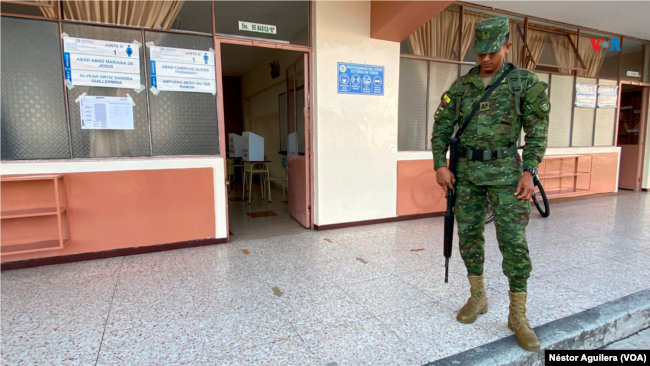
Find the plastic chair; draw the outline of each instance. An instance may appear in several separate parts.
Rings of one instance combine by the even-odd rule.
[[[283,192],[283,198],[287,196],[285,192],[287,188],[288,184],[288,162],[287,158],[283,158],[282,161],[283,174],[282,177],[273,177],[268,179],[271,181],[281,181]]]
[[[249,204],[251,204],[252,192],[252,182],[254,174],[260,174],[261,181],[262,199],[265,199],[265,190],[268,189],[269,193],[269,202],[271,202],[271,196],[269,174],[268,164],[259,162],[250,162],[247,170],[245,161],[244,180],[244,187],[243,191],[242,200],[245,201],[246,188],[246,184],[248,181],[249,200]]]

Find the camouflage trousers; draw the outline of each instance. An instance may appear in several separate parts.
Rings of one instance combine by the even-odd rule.
[[[485,240],[483,235],[486,216],[486,197],[489,197],[494,213],[498,244],[503,257],[502,267],[503,273],[509,278],[509,284],[511,292],[527,292],[527,280],[530,276],[532,268],[525,232],[530,216],[530,202],[525,200],[519,200],[514,194],[516,186],[482,186],[460,179],[456,184],[456,194],[455,213],[458,226],[459,246],[461,256],[466,266],[469,275],[482,275],[485,256],[484,251]]]

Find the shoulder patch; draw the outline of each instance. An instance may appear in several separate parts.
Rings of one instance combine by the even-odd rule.
[[[551,104],[548,98],[545,94],[542,94],[541,97],[537,98],[532,104],[532,108],[539,118],[545,118],[550,114],[551,108]]]
[[[544,100],[540,102],[539,107],[541,112],[546,113],[550,112],[550,103],[548,100]]]
[[[451,101],[451,99],[446,92],[445,92],[441,98],[441,102],[443,106],[447,107]]]

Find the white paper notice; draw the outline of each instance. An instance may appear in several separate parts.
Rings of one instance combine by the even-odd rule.
[[[88,39],[67,37],[64,40],[64,57],[65,77],[72,85],[123,88],[135,89],[140,87],[140,64],[139,53],[140,43],[127,43]]]
[[[133,105],[131,99],[124,97],[111,97],[89,96],[85,96],[80,99],[81,129],[116,130],[134,130]]]
[[[151,85],[159,91],[169,91],[192,92],[216,94],[216,84],[214,55],[214,51],[204,51],[155,46],[149,47],[151,62]]]
[[[596,104],[597,84],[576,83],[576,88],[575,107],[596,108]]]
[[[618,86],[601,85],[598,89],[598,108],[617,108],[618,100]]]

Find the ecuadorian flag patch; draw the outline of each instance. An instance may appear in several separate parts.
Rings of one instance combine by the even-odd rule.
[[[447,107],[451,100],[447,95],[448,94],[444,93],[441,99],[441,103],[446,107]]]

